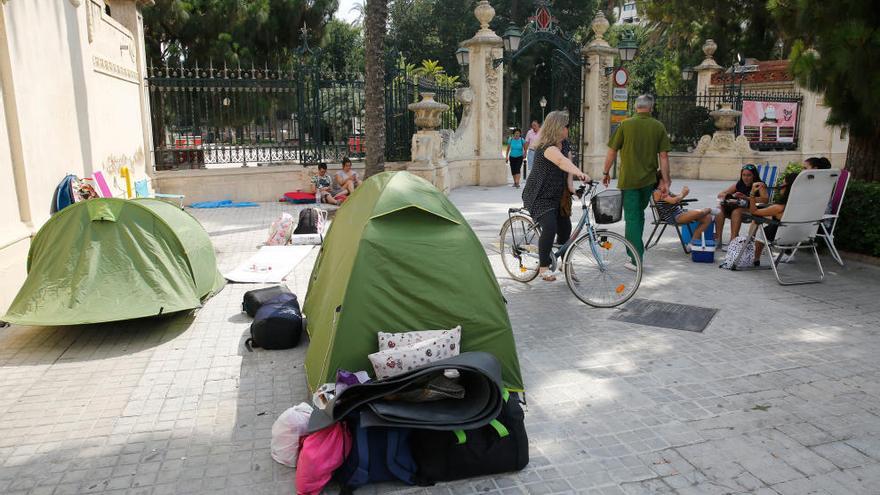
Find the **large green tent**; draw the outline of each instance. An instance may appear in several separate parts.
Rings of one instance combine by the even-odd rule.
[[[522,390],[523,386],[512,330],[504,300],[482,245],[461,214],[442,192],[425,180],[407,172],[385,172],[367,179],[338,210],[313,269],[303,311],[308,318],[309,346],[305,363],[309,388],[314,390],[324,382],[334,382],[337,369],[373,371],[366,355],[377,351],[377,333],[462,327],[461,351],[483,351],[493,353],[502,364],[505,385],[514,390]]]
[[[218,271],[213,247],[205,230],[192,216],[169,203],[153,199],[130,200],[107,198],[93,199],[68,206],[50,218],[35,236],[29,251],[27,279],[2,320],[23,325],[71,325],[124,320],[170,313],[197,308],[205,298],[222,289],[224,280]]]

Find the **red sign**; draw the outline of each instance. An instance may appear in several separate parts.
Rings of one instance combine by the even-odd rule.
[[[751,142],[772,143],[794,143],[798,104],[794,102],[743,101],[740,132]]]

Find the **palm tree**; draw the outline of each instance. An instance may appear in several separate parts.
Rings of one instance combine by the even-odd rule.
[[[388,7],[386,0],[366,0],[365,11],[365,104],[366,108],[365,123],[366,152],[365,163],[365,175],[368,177],[384,170],[386,132],[385,123],[384,87],[385,79],[384,46],[388,13]]]

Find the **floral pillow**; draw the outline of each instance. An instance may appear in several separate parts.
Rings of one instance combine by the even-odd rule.
[[[380,351],[369,355],[368,357],[373,367],[377,379],[382,379],[394,376],[420,367],[430,363],[458,355],[460,351],[460,326],[450,330],[424,331],[391,334],[387,333],[379,333]]]
[[[433,330],[415,331],[395,333],[378,332],[378,347],[380,351],[402,347],[408,347],[418,342],[433,339],[444,339],[450,345],[452,350],[456,350],[460,341],[461,330],[461,325],[448,330]],[[454,355],[458,355],[457,351]]]

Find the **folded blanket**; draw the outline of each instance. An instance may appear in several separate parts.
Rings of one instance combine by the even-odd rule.
[[[335,397],[323,411],[317,409],[310,418],[308,431],[317,431],[331,425],[356,411],[360,411],[362,424],[369,427],[378,426],[428,429],[437,430],[468,430],[485,426],[498,416],[502,406],[502,384],[500,363],[492,354],[481,352],[467,352],[390,378],[351,386]],[[411,400],[417,395],[425,393],[426,383],[433,383],[436,393],[441,388],[435,378],[443,375],[445,370],[456,370],[459,376],[455,382],[465,390],[458,390],[445,384],[446,398],[433,397],[428,402],[412,402],[399,399],[403,396]]]

